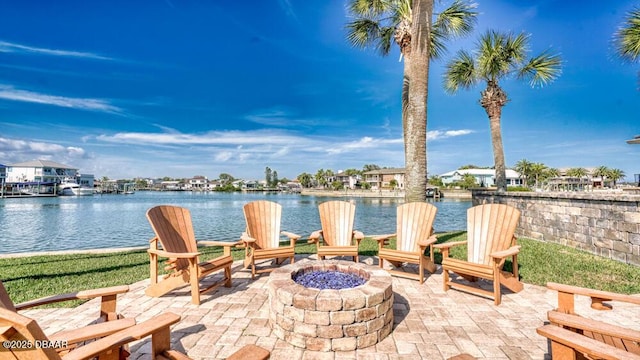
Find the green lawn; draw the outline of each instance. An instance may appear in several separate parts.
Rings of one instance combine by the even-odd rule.
[[[99,287],[134,283],[149,277],[149,260],[146,251],[134,251],[102,254],[56,255],[0,259],[0,278],[15,303],[48,295]],[[522,247],[518,260],[521,280],[526,283],[544,285],[549,281],[629,294],[640,293],[640,267],[625,264],[560,245],[541,242],[529,239],[522,238],[517,241]],[[439,242],[466,240],[466,231],[438,234]],[[365,239],[359,249],[361,255],[377,255],[377,245],[373,240]],[[315,254],[315,245],[310,245],[301,240],[296,247],[296,254]],[[203,260],[220,255],[220,248],[206,248],[202,248]],[[464,258],[466,250],[462,247],[451,252],[453,257]],[[244,249],[234,249],[233,254],[234,259],[243,259]],[[441,262],[440,253],[436,251],[436,264]],[[508,262],[505,266],[509,268],[512,264]]]

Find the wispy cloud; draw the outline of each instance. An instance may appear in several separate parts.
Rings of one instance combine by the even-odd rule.
[[[427,135],[427,139],[430,140],[438,140],[453,137],[466,135],[470,134],[474,132],[473,130],[465,129],[461,129],[459,130],[450,130],[446,131],[436,130],[428,131]]]
[[[393,139],[388,139],[374,138],[366,136],[359,139],[359,140],[343,143],[342,144],[338,143],[331,147],[326,150],[327,153],[332,155],[364,149],[373,148],[378,148],[392,144],[390,145],[403,144],[403,138]]]
[[[250,131],[215,131],[199,134],[188,134],[180,133],[175,131],[159,133],[125,132],[117,133],[113,135],[100,135],[95,138],[101,141],[140,144],[175,145],[235,145],[256,144],[285,145],[293,143],[304,143],[307,139],[291,134],[285,132],[270,130],[254,130]]]
[[[83,158],[89,155],[82,147],[68,146],[64,146],[56,143],[13,139],[0,137],[0,156],[4,161],[15,162],[30,160],[36,158],[53,158],[60,159]]]
[[[258,124],[270,126],[287,127],[312,126],[318,124],[320,120],[314,119],[307,119],[298,117],[294,112],[284,107],[275,107],[270,109],[258,110],[253,112],[245,116],[245,119]]]
[[[116,114],[122,114],[122,109],[116,106],[112,105],[107,101],[101,99],[81,98],[74,98],[45,94],[24,90],[15,89],[11,86],[4,85],[0,85],[0,99],[43,104],[61,107],[83,110],[104,112]]]
[[[115,60],[112,58],[88,52],[84,52],[64,50],[35,47],[14,43],[4,41],[0,41],[0,52],[9,53],[27,53],[41,55],[55,56],[79,58],[102,60]]]

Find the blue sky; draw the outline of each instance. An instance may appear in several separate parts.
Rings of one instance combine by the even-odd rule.
[[[315,173],[317,169],[361,168],[365,163],[398,168],[404,165],[400,103],[402,68],[397,48],[387,57],[351,47],[345,39],[345,24],[348,20],[344,1],[314,0],[216,1],[0,1],[0,164],[40,159],[52,160],[79,168],[81,172],[112,178],[217,176],[224,172],[240,178],[263,179],[265,166],[290,179],[303,172]],[[469,38],[450,42],[448,55],[431,63],[428,110],[428,175],[441,174],[467,164],[491,167],[493,160],[487,115],[477,102],[482,86],[453,95],[444,94],[442,83],[443,65],[460,49],[472,50],[478,35],[487,29],[531,33],[531,55],[550,49],[563,57],[562,76],[542,89],[512,80],[501,83],[511,100],[502,111],[502,127],[507,167],[523,158],[552,167],[594,167],[602,165],[623,170],[631,180],[640,170],[640,146],[624,143],[640,132],[638,118],[638,64],[622,63],[614,54],[610,39],[625,16],[639,1],[535,1],[479,0],[477,32]]]

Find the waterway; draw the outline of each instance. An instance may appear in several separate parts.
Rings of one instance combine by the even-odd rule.
[[[156,205],[167,204],[182,206],[191,210],[197,240],[217,240],[230,241],[238,239],[245,227],[242,206],[251,201],[264,199],[280,203],[283,207],[282,230],[290,231],[306,237],[313,231],[321,228],[317,207],[321,202],[338,199],[334,197],[304,196],[294,194],[163,192],[146,191],[128,195],[103,195],[70,197],[0,199],[0,254],[66,250],[76,250],[146,246],[153,233],[145,216],[147,209]],[[396,207],[403,203],[403,199],[387,198],[348,198],[356,204],[355,229],[370,235],[395,232]],[[432,202],[438,209],[434,227],[437,232],[466,229],[466,210],[472,205],[470,200],[444,199]]]

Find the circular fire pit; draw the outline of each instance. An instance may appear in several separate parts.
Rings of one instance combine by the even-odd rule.
[[[270,323],[276,336],[295,346],[316,351],[347,351],[374,345],[390,334],[393,324],[393,302],[392,279],[388,272],[379,268],[349,261],[328,260],[326,261],[303,261],[275,269],[271,274],[268,281],[270,308]],[[295,282],[302,275],[318,271],[325,272],[339,272],[365,280],[364,284],[355,287],[339,289],[306,287]],[[347,283],[357,284],[357,281],[348,280]],[[320,276],[311,275],[316,279]]]

